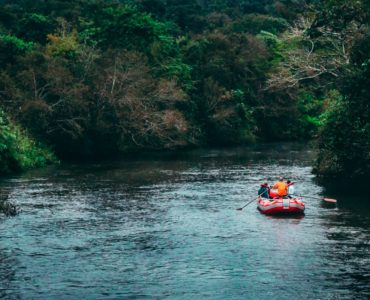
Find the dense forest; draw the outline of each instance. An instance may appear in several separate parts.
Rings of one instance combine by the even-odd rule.
[[[356,179],[370,177],[370,1],[318,0],[314,1],[292,0],[114,0],[45,0],[41,1],[19,0],[2,0],[0,4],[0,173],[33,167],[68,158],[101,158],[144,149],[174,149],[186,147],[247,144],[260,141],[315,140],[318,148],[318,158],[314,171],[323,178]]]

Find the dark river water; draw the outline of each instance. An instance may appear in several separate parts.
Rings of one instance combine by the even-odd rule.
[[[20,208],[20,213],[14,217],[0,216],[0,299],[293,299],[370,299],[370,209],[368,196],[354,198],[350,196],[328,194],[315,181],[310,169],[314,153],[305,146],[293,144],[274,144],[235,149],[203,150],[156,154],[116,161],[90,164],[67,164],[29,172],[0,180],[1,192]],[[306,215],[299,217],[268,217],[258,211],[254,202],[240,211],[235,210],[255,198],[260,184],[264,181],[271,183],[280,175],[297,182],[295,186],[297,193],[317,197],[324,195],[338,199],[337,207],[325,207],[319,199],[303,198],[306,203]]]

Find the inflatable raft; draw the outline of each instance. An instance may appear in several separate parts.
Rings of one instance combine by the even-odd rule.
[[[296,198],[279,198],[271,199],[271,200],[260,197],[259,197],[257,201],[258,208],[262,213],[271,215],[272,214],[303,214],[305,209],[305,205],[300,199]]]

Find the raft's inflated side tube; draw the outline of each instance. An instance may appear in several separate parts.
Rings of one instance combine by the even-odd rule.
[[[305,205],[300,199],[296,198],[277,198],[270,201],[270,200],[260,197],[259,196],[257,206],[258,204],[258,208],[262,213],[267,214],[303,214],[305,209]]]

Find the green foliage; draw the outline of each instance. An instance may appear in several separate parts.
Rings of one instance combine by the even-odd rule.
[[[0,42],[4,44],[13,49],[13,51],[22,52],[26,52],[32,50],[33,47],[33,43],[31,42],[26,42],[23,40],[11,35],[0,34]]]
[[[339,94],[330,95],[329,102],[329,106],[323,117],[323,121],[324,125],[321,130],[318,143],[319,153],[315,172],[324,177],[339,177],[343,180],[349,179],[353,180],[367,178],[370,174],[370,109],[368,103],[369,95],[370,97],[369,82],[370,69],[366,66],[363,70],[358,72],[347,79],[347,88],[342,91],[347,95],[344,97]]]
[[[41,145],[30,138],[17,126],[12,125],[8,120],[3,111],[1,109],[0,116],[0,174],[3,174],[15,171],[44,166],[47,164],[57,161],[53,153],[46,147]]]
[[[180,54],[180,49],[174,35],[177,31],[177,26],[171,21],[163,22],[156,20],[149,14],[145,12],[140,12],[136,6],[128,4],[116,5],[118,4],[108,4],[96,7],[92,15],[87,13],[86,20],[83,20],[80,34],[80,38],[93,45],[97,45],[105,50],[109,48],[132,50],[145,53],[153,67],[153,72],[159,77],[164,76],[168,78],[176,78],[181,85],[186,89],[190,89],[192,85],[190,77],[190,73],[191,67],[183,63]]]
[[[317,135],[318,131],[322,124],[320,117],[324,109],[324,102],[322,99],[318,99],[314,94],[307,92],[303,91],[299,96],[298,106],[298,110],[300,115],[300,122],[299,126],[300,130],[299,134],[301,138],[312,138]]]
[[[298,14],[304,12],[307,8],[307,2],[311,1],[289,0],[278,0],[280,1],[272,0],[240,0],[240,6],[243,12],[248,13],[254,13],[267,14],[271,15],[275,17],[280,17],[290,21],[295,19]]]
[[[9,64],[13,63],[17,56],[30,51],[32,50],[34,46],[33,42],[27,42],[13,35],[1,33],[0,31],[0,67],[3,67]]]
[[[269,32],[276,34],[280,33],[287,29],[289,24],[285,19],[281,18],[275,18],[271,16],[265,15],[250,14],[245,16],[233,24],[233,31],[240,32],[248,32],[253,34],[257,34],[262,31]]]
[[[262,0],[258,1],[254,0],[243,0],[240,5],[244,13],[266,13],[268,8],[272,3],[274,1],[270,0]]]
[[[37,42],[45,45],[47,35],[54,27],[53,23],[48,16],[42,14],[34,13],[24,14],[24,17],[20,20],[19,24],[18,35],[23,38],[29,41]]]
[[[16,1],[0,1],[0,102],[12,119],[39,141],[52,145],[58,155],[65,157],[106,156],[123,152],[151,148],[157,149],[183,147],[195,144],[222,145],[249,143],[257,139],[274,140],[310,139],[319,135],[320,153],[318,172],[329,174],[365,174],[367,165],[368,131],[366,98],[368,99],[369,32],[368,1],[245,0],[241,1],[161,0],[136,0],[114,1],[88,0]],[[40,150],[37,143],[25,137],[21,128],[4,122],[1,149],[4,170],[21,169],[44,164],[52,159]],[[307,3],[316,5],[308,8]],[[354,142],[348,143],[349,136]]]
[[[176,78],[179,83],[184,90],[187,91],[191,90],[193,86],[193,84],[191,76],[192,67],[189,65],[184,63],[182,60],[178,59],[173,59],[166,62],[166,63],[162,65],[161,70],[164,76],[171,78]]]
[[[196,108],[198,112],[197,118],[201,123],[208,142],[214,144],[235,144],[254,139],[254,120],[253,113],[249,113],[251,106],[258,102],[256,92],[264,77],[264,72],[268,66],[265,62],[269,55],[264,43],[252,36],[242,33],[228,34],[214,31],[192,39],[186,46],[185,59],[186,63],[193,66],[193,77],[196,82],[194,92],[197,96]]]
[[[138,49],[142,51],[146,51],[149,45],[155,41],[159,41],[165,44],[172,43],[171,37],[167,35],[167,30],[165,24],[154,20],[149,14],[145,13],[139,12],[135,6],[129,5],[121,5],[109,6],[99,8],[98,12],[94,10],[94,14],[90,16],[91,20],[91,24],[86,23],[85,25],[89,25],[83,30],[91,33],[91,38],[99,41],[102,46],[106,47],[132,49]]]
[[[368,1],[328,1],[325,5],[327,11],[319,13],[314,28],[318,30],[328,28],[336,34],[351,42],[347,50],[350,55],[350,60],[337,84],[339,92],[332,92],[328,94],[327,99],[328,106],[322,117],[323,125],[319,133],[318,146],[319,151],[315,171],[322,179],[335,178],[342,182],[350,180],[355,181],[363,181],[370,176],[370,109],[369,105],[370,89],[370,79],[369,52],[365,50],[370,40],[369,36],[370,20]],[[361,31],[352,29],[356,26],[361,26]],[[333,16],[337,17],[334,22]]]
[[[283,57],[282,52],[282,48],[286,46],[278,36],[270,32],[268,32],[263,30],[258,34],[256,36],[258,39],[262,40],[269,49],[271,54],[271,58],[269,64],[270,62],[271,66],[275,66],[281,61]]]

